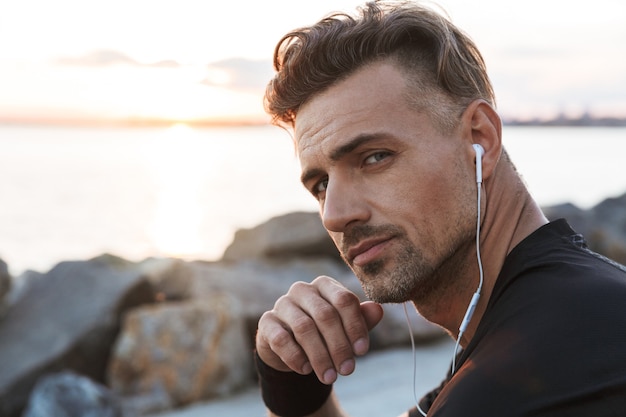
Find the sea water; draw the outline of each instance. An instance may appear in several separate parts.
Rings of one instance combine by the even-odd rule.
[[[16,274],[28,268],[44,272],[59,261],[85,259],[107,252],[135,261],[154,256],[174,256],[190,259],[217,260],[231,241],[236,230],[255,226],[275,216],[298,210],[317,211],[317,204],[299,183],[299,167],[291,139],[283,130],[270,126],[195,128],[178,125],[164,128],[128,128],[0,126],[0,256]],[[505,126],[504,143],[532,193],[542,206],[570,202],[587,209],[605,198],[626,193],[626,128],[598,128],[517,127]]]

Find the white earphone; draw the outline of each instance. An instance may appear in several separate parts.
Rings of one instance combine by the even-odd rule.
[[[485,152],[483,147],[479,144],[473,144],[476,156],[476,173],[477,195],[477,210],[476,233],[476,255],[479,268],[479,284],[476,291],[473,295],[460,326],[454,349],[451,368],[451,378],[456,370],[456,358],[461,339],[465,331],[471,320],[476,307],[480,299],[484,278],[483,266],[480,251],[480,233],[481,211],[481,191],[483,178],[482,177],[482,158]],[[417,400],[415,388],[416,370],[416,365],[415,346],[408,314],[404,303],[405,314],[409,328],[414,360],[413,381],[413,391],[415,402],[417,409],[422,416],[426,417],[427,413],[422,410]]]
[[[485,152],[483,147],[479,144],[474,144],[472,145],[475,151],[476,155],[476,182],[478,183],[482,183],[482,156],[483,156]]]

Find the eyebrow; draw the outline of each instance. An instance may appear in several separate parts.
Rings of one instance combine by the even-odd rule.
[[[333,150],[330,154],[330,160],[334,162],[338,161],[364,144],[380,138],[383,134],[372,133],[374,134],[362,134],[358,135],[352,139]],[[323,170],[316,168],[314,168],[303,172],[300,179],[303,185],[313,178],[324,174]]]

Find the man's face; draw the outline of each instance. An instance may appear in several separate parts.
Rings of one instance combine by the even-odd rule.
[[[319,201],[322,221],[346,261],[360,280],[368,296],[377,302],[398,302],[422,300],[451,284],[441,280],[455,280],[453,272],[461,269],[459,262],[472,245],[476,218],[474,168],[462,150],[463,141],[457,131],[444,135],[435,128],[429,116],[409,106],[406,97],[408,91],[403,73],[389,63],[379,62],[365,67],[307,102],[299,111],[295,125],[295,137],[302,169],[302,183]]]

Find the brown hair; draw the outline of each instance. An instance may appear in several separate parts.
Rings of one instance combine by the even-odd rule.
[[[277,73],[267,86],[265,97],[265,108],[275,124],[283,123],[293,126],[299,108],[316,94],[323,91],[367,64],[384,59],[395,61],[406,74],[412,91],[406,92],[409,102],[432,115],[435,122],[444,129],[455,126],[457,117],[471,101],[481,98],[495,106],[495,98],[482,56],[473,41],[443,16],[420,5],[406,1],[373,1],[358,9],[360,14],[354,17],[344,13],[332,14],[312,26],[294,30],[283,37],[276,46],[274,57],[274,67]]]

